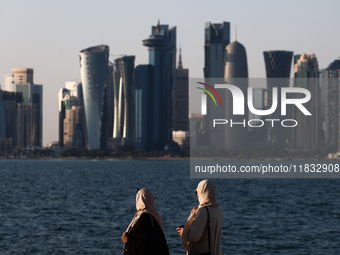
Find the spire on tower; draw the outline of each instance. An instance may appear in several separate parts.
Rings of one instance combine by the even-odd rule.
[[[236,43],[237,39],[237,28],[235,23],[235,29],[234,40]]]
[[[179,52],[179,58],[178,65],[178,69],[183,69],[182,62],[181,47],[180,45]]]
[[[160,33],[161,29],[160,28],[160,19],[158,19],[158,23],[156,27],[156,32],[159,33]]]

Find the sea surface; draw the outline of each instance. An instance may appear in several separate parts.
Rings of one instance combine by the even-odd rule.
[[[0,254],[122,254],[123,243],[120,238],[136,212],[135,199],[136,189],[146,187],[153,191],[157,208],[163,220],[166,237],[171,254],[185,254],[180,245],[181,241],[175,228],[185,223],[191,209],[198,204],[195,190],[200,179],[190,179],[189,162],[184,160],[107,161],[85,160],[0,160]],[[212,179],[217,187],[217,198],[224,214],[224,220],[222,232],[222,248],[226,254],[340,254],[340,179]]]

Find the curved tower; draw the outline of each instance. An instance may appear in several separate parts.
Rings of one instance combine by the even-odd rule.
[[[125,138],[131,143],[134,139],[134,113],[135,109],[134,104],[134,91],[135,91],[133,83],[134,66],[135,56],[122,56],[124,57],[114,59],[114,63],[115,69],[113,72],[114,77],[113,82],[113,98],[114,106],[113,137],[115,138]]]
[[[104,145],[100,143],[103,140],[101,136],[106,133],[102,131],[104,127],[102,124],[104,115],[103,112],[105,88],[107,84],[108,63],[109,51],[109,47],[106,45],[99,45],[82,50],[79,54],[80,56],[80,66],[81,78],[83,86],[83,95],[86,119],[88,138],[88,149],[100,149]]]
[[[243,91],[243,95],[247,95],[248,81],[248,71],[246,49],[241,43],[237,42],[235,37],[235,41],[227,45],[225,49],[225,63],[224,78],[225,82],[235,85]],[[223,144],[221,149],[234,150],[243,150],[247,149],[248,141],[248,126],[239,124],[234,126],[224,125],[224,130],[221,130],[221,133],[216,136],[217,141],[213,144]],[[223,107],[221,108],[222,114],[228,121],[232,121],[235,123],[247,123],[248,119],[248,114],[246,110],[244,115],[233,115],[233,98],[231,93],[228,89],[224,89],[219,92],[224,103]],[[246,100],[244,100],[244,109],[247,109],[246,104]],[[218,141],[223,141],[222,143]]]
[[[226,57],[225,70],[225,74],[224,78],[248,78],[247,56],[245,47],[240,43],[235,40],[235,41],[227,45],[225,53]]]

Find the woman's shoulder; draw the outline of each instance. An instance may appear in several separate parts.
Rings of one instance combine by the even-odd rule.
[[[199,207],[197,210],[196,214],[196,218],[202,217],[206,217],[207,215],[207,211],[206,206],[201,206],[203,207]]]
[[[204,216],[208,214],[208,212],[209,210],[209,215],[218,215],[223,217],[223,214],[221,208],[219,206],[215,207],[207,206],[203,206],[201,207],[197,210],[197,214]],[[208,211],[207,210],[208,208]]]
[[[142,213],[139,219],[143,221],[152,221],[153,220],[153,216],[150,214],[146,212],[144,213]]]

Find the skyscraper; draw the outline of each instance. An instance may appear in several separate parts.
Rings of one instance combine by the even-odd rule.
[[[235,41],[227,45],[226,49],[225,50],[225,71],[224,78],[228,79],[239,78],[248,78],[247,56],[245,47],[235,39]],[[247,90],[247,88],[244,89]]]
[[[225,70],[224,75],[225,81],[234,85],[241,89],[244,95],[248,94],[247,93],[248,83],[248,73],[247,56],[245,47],[240,43],[236,39],[236,33],[235,36],[235,41],[227,45],[225,52]],[[244,150],[248,148],[248,127],[241,126],[237,127],[226,126],[224,132],[222,132],[220,140],[223,136],[224,140],[225,149],[234,150]],[[223,102],[226,104],[222,109],[224,112],[223,116],[227,119],[233,119],[233,121],[242,123],[244,121],[248,122],[248,114],[246,111],[244,115],[233,115],[232,111],[233,107],[233,101],[231,93],[227,90],[223,90],[221,94]],[[244,109],[248,109],[246,107],[246,101],[244,104]]]
[[[28,102],[24,102],[19,104],[18,103],[17,112],[18,112],[17,117],[17,147],[20,149],[28,147],[39,146],[38,142],[39,140],[39,134],[37,126],[39,122],[38,120],[39,116],[39,108],[37,104]]]
[[[6,94],[10,93],[15,95],[15,93],[14,92],[10,92],[2,91],[0,86],[0,156],[4,155],[8,155],[12,150],[13,142],[13,136],[11,137],[7,136],[14,130],[15,126],[10,126],[8,125],[13,123],[9,123],[8,119],[12,120],[15,116],[15,106],[13,112],[7,111],[6,96]],[[15,99],[14,102],[15,104]]]
[[[267,78],[289,78],[290,76],[291,62],[292,62],[293,52],[289,51],[265,51],[264,54],[266,73]]]
[[[153,149],[154,143],[154,120],[154,113],[153,109],[154,105],[154,66],[152,65],[138,65],[135,69],[134,81],[135,91],[135,150],[149,150]]]
[[[183,68],[181,50],[180,48],[179,53],[179,58],[176,76],[176,94],[174,118],[174,125],[173,130],[178,131],[176,130],[189,131],[189,70]]]
[[[113,138],[125,138],[127,142],[133,142],[134,138],[134,126],[135,116],[134,93],[135,91],[133,82],[134,64],[135,56],[125,56],[120,58],[116,58],[114,61],[113,82],[114,107]]]
[[[87,139],[86,133],[85,122],[85,115],[83,105],[83,100],[82,83],[76,82],[66,82],[65,87],[60,90],[58,95],[59,117],[59,144],[61,148],[73,148],[71,147],[81,148],[85,147]],[[82,114],[84,116],[79,116]]]
[[[304,105],[312,115],[310,116],[305,116],[299,109],[295,107],[292,109],[293,119],[297,120],[298,124],[295,128],[290,130],[291,132],[290,147],[302,150],[313,150],[318,154],[319,146],[320,122],[319,116],[320,114],[320,92],[318,76],[319,76],[318,62],[315,55],[303,54],[295,56],[296,62],[294,66],[294,87],[304,88],[310,91],[311,95],[310,101],[304,104]],[[294,94],[293,97],[298,98],[302,96],[299,94]]]
[[[16,92],[16,85],[15,81],[14,76],[13,74],[7,74],[2,76],[5,77],[5,85],[4,90],[10,92]]]
[[[105,45],[101,45],[92,47],[80,51],[80,69],[83,88],[84,103],[88,137],[88,145],[89,149],[105,149],[106,135],[105,125],[103,124],[106,112],[104,108],[105,100],[105,87],[107,86],[108,78],[108,67],[109,47]]]
[[[166,144],[172,139],[172,125],[173,121],[172,116],[174,102],[176,93],[176,34],[176,26],[169,29],[168,25],[160,25],[158,21],[158,25],[152,27],[152,33],[148,39],[143,40],[143,45],[149,48],[149,64],[154,67],[154,89],[153,106],[152,108],[154,121],[153,122],[153,136],[154,148],[163,149]]]
[[[0,87],[0,138],[6,138],[6,121],[6,117],[5,106],[2,98],[2,91]]]
[[[20,92],[16,92],[2,91],[2,99],[4,104],[6,121],[5,120],[6,126],[6,138],[11,139],[12,139],[13,144],[12,144],[15,148],[17,145],[17,106],[24,101],[23,100],[22,93]]]
[[[340,147],[339,130],[340,113],[339,96],[340,72],[340,59],[333,60],[333,62],[329,64],[327,68],[321,71],[321,103],[322,107],[321,118],[324,124],[324,134],[325,144],[327,148],[327,152],[332,152],[330,153],[338,152]]]
[[[83,148],[85,143],[84,124],[85,124],[84,119],[84,108],[81,106],[77,106],[73,105],[70,109],[66,109],[65,112],[65,116],[63,130],[63,137],[64,135],[63,141],[64,145],[63,146],[65,149],[70,148]]]
[[[225,58],[225,51],[226,47],[230,42],[230,22],[224,22],[220,24],[213,24],[209,22],[205,22],[205,42],[204,49],[205,53],[204,76],[206,78],[224,78]]]
[[[281,87],[289,87],[289,81],[293,52],[289,51],[265,51],[264,54],[265,65],[267,78],[268,104],[269,109],[272,105],[273,100],[272,95],[272,87],[277,87],[278,91],[278,98],[281,98]],[[273,148],[284,150],[287,144],[287,134],[284,128],[280,125],[274,127],[269,127],[267,137],[269,146]],[[281,119],[281,104],[278,104],[275,112],[270,116],[274,119]]]
[[[33,69],[29,68],[12,68],[12,75],[4,75],[5,79],[5,87],[8,92],[15,92],[14,98],[20,93],[19,100],[15,99],[9,99],[12,96],[6,95],[9,100],[6,103],[6,108],[13,110],[13,108],[11,105],[13,100],[17,101],[18,105],[15,106],[17,115],[15,123],[19,123],[20,120],[29,116],[28,122],[35,121],[38,123],[27,123],[27,127],[25,132],[31,132],[31,136],[30,140],[26,139],[26,141],[18,141],[20,134],[20,139],[24,139],[23,133],[19,134],[19,126],[17,125],[13,126],[9,135],[14,135],[13,144],[14,146],[18,146],[18,149],[21,149],[20,145],[31,146],[42,146],[42,134],[43,130],[42,126],[43,120],[43,85],[33,84]],[[20,116],[19,117],[19,113],[25,114],[26,117]],[[34,112],[27,115],[28,110]],[[36,106],[27,106],[30,104],[34,104]],[[37,116],[36,115],[36,108],[38,109]],[[10,121],[11,117],[6,117]],[[14,123],[11,121],[11,125]]]
[[[20,84],[33,83],[33,73],[34,73],[32,68],[12,68],[12,71],[14,79],[16,84]]]
[[[241,43],[237,42],[235,37],[235,41],[227,45],[225,49],[225,60],[224,67],[225,65],[224,79],[219,79],[221,83],[227,82],[237,86],[238,88],[242,90],[243,94],[246,95],[248,86],[248,76],[247,57],[245,48]],[[248,128],[244,125],[233,126],[227,125],[218,128],[214,128],[210,125],[207,125],[208,131],[210,135],[210,144],[211,144],[219,149],[230,150],[243,150],[247,149],[248,139],[247,141],[248,133]],[[213,109],[214,114],[210,114],[205,117],[209,119],[207,123],[212,123],[215,116],[224,116],[222,117],[229,120],[231,119],[236,123],[240,123],[247,122],[248,118],[248,114],[240,115],[233,115],[233,100],[232,95],[229,90],[223,89],[218,92],[224,105],[215,109],[212,101],[209,101],[208,105],[209,109]]]
[[[42,130],[43,116],[43,104],[42,106],[43,98],[43,87],[44,86],[31,83],[23,83],[23,82],[19,84],[16,84],[16,92],[21,92],[22,94],[23,99],[23,103],[31,103],[36,105],[38,110],[37,117],[31,118],[30,121],[37,121],[37,123],[35,124],[31,124],[31,127],[35,129],[26,129],[28,130],[32,130],[29,132],[37,133],[37,134],[33,136],[37,139],[34,143],[32,139],[29,145],[30,146],[37,146],[42,147],[42,134],[43,128]],[[28,105],[24,105],[22,109],[21,113],[26,113],[27,108],[28,110]],[[30,106],[29,108],[30,110],[34,109],[34,115],[35,113],[35,106]],[[18,145],[20,144],[24,144],[26,143],[18,140]],[[18,116],[18,119],[22,117]],[[34,71],[31,68],[32,72]],[[18,110],[18,115],[19,115],[19,111]]]
[[[113,136],[114,122],[114,79],[113,74],[114,76],[114,65],[113,63],[109,61],[108,66],[108,72],[107,85],[105,90],[106,100],[106,129],[107,129],[106,133],[106,137],[110,140]]]

